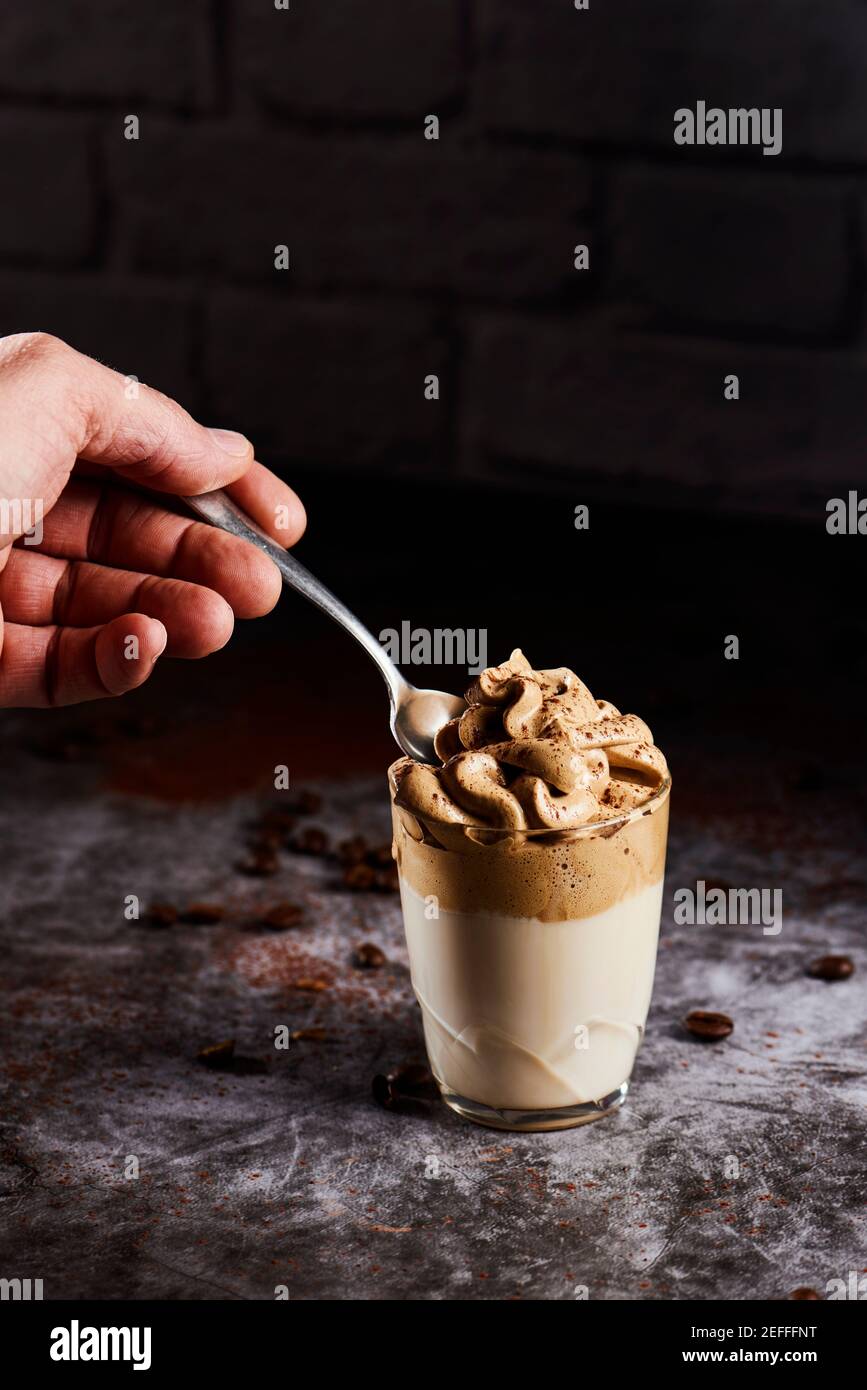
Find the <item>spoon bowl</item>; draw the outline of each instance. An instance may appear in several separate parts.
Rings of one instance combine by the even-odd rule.
[[[392,706],[390,723],[393,735],[401,748],[413,759],[426,763],[438,763],[434,746],[434,737],[444,725],[464,712],[466,704],[463,698],[433,689],[420,689],[407,685],[401,703]]]

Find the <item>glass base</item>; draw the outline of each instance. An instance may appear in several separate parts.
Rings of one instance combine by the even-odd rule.
[[[440,1084],[442,1098],[451,1109],[464,1118],[486,1127],[514,1131],[549,1131],[566,1129],[594,1122],[616,1111],[626,1098],[630,1084],[626,1080],[618,1088],[599,1100],[548,1110],[531,1110],[497,1109],[455,1094]]]

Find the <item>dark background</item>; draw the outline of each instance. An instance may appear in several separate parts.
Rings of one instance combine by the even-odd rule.
[[[595,0],[587,13],[562,0],[293,0],[287,13],[262,0],[76,1],[8,9],[0,29],[0,332],[43,329],[173,395],[202,420],[247,432],[263,460],[292,480],[308,505],[311,525],[298,553],[379,626],[487,627],[492,662],[520,642],[538,664],[575,664],[599,693],[662,716],[669,739],[686,726],[670,712],[721,702],[723,721],[747,724],[757,709],[857,705],[865,635],[859,595],[862,539],[825,534],[825,503],[863,478],[867,7],[853,0],[656,0]],[[783,150],[675,147],[672,112],[701,98],[709,104],[783,107]],[[356,655],[290,596],[271,619],[236,640],[275,641],[315,632],[355,672]],[[571,268],[575,243],[590,245],[590,272]],[[722,660],[723,638],[741,637],[741,662]],[[590,532],[574,531],[576,504],[591,505]],[[441,400],[423,399],[427,373],[440,374]],[[742,399],[724,400],[723,378],[738,373]],[[440,117],[439,142],[422,138],[426,115]],[[274,270],[274,245],[287,244],[291,269]],[[140,140],[123,139],[127,115],[140,117]],[[441,683],[459,689],[464,672],[441,672]]]

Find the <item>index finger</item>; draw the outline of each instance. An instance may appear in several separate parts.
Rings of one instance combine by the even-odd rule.
[[[154,389],[97,362],[50,335],[33,332],[4,338],[0,347],[0,402],[10,457],[27,459],[27,485],[38,490],[49,508],[63,488],[77,457],[114,470],[119,476],[152,489],[189,496],[230,484],[245,475],[253,462],[253,446],[241,433],[201,426],[178,403]],[[34,430],[34,415],[51,426]]]

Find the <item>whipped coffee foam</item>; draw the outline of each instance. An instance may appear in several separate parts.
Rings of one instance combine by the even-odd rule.
[[[647,726],[635,715],[621,715],[613,705],[595,700],[577,676],[566,668],[535,672],[518,650],[502,666],[485,671],[467,693],[467,711],[441,729],[435,744],[443,766],[427,766],[402,757],[390,769],[394,808],[394,842],[399,871],[421,896],[435,894],[443,906],[466,911],[487,911],[554,922],[589,917],[659,881],[663,873],[667,830],[668,767]]]
[[[518,649],[505,664],[484,671],[466,693],[467,709],[438,733],[435,745],[442,767],[425,766],[407,758],[394,765],[395,802],[424,823],[438,822],[475,827],[567,830],[627,813],[653,796],[667,776],[667,765],[646,724],[634,714],[623,714],[608,702],[596,700],[575,673],[565,668],[535,671]]]

